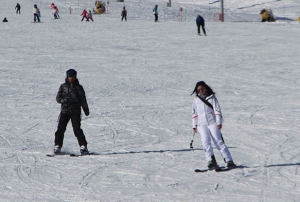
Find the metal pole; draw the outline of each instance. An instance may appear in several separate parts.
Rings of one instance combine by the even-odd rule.
[[[209,5],[209,23],[210,21],[210,3]]]
[[[219,1],[221,2],[221,21],[224,22],[224,7],[223,0]]]

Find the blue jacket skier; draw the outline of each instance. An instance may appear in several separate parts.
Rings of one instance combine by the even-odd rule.
[[[201,26],[204,33],[205,37],[206,36],[205,23],[205,21],[203,17],[199,15],[198,15],[196,19],[197,30],[199,35],[201,35],[200,30],[200,28]]]

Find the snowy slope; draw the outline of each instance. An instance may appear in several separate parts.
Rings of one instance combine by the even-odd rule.
[[[296,1],[286,1],[285,16],[294,19],[270,23],[257,23],[258,16],[254,16],[262,7],[250,7],[256,3],[276,8],[282,1],[267,2],[257,1],[231,1],[225,4],[228,10],[230,5],[236,19],[244,21],[238,13],[249,16],[249,22],[225,23],[207,22],[208,37],[201,37],[196,34],[195,15],[199,12],[210,13],[204,1],[185,1],[188,11],[185,23],[178,22],[178,9],[183,3],[176,0],[171,8],[163,8],[166,2],[154,1],[129,1],[125,3],[129,16],[128,22],[120,22],[120,13],[124,3],[110,2],[110,15],[94,16],[95,23],[80,22],[82,8],[92,9],[94,3],[73,3],[74,13],[70,16],[65,9],[70,5],[70,1],[57,2],[61,12],[61,20],[52,20],[48,1],[20,1],[22,16],[14,14],[15,2],[0,0],[2,6],[1,15],[8,18],[9,22],[0,24],[0,98],[0,201],[175,201],[235,201],[244,202],[299,201],[300,160],[299,155],[299,98],[300,83],[299,76],[299,25],[295,20],[298,16],[295,10]],[[192,138],[191,120],[192,90],[198,80],[205,80],[216,92],[224,115],[223,135],[236,163],[246,167],[222,173],[209,172],[200,174],[194,173],[194,169],[207,166],[198,133],[194,138],[195,151],[190,151],[189,144]],[[53,149],[53,137],[60,108],[55,99],[58,88],[65,78],[65,71],[70,68],[77,69],[79,81],[85,89],[91,113],[90,117],[83,117],[82,126],[87,138],[89,149],[99,155],[72,158],[67,155],[50,158],[45,156]],[[65,135],[63,151],[67,154],[80,151],[70,123]],[[35,2],[41,9],[43,23],[33,23],[32,6]],[[160,9],[160,23],[153,23],[152,6],[157,3]],[[216,157],[220,165],[224,164],[220,155],[216,150]]]

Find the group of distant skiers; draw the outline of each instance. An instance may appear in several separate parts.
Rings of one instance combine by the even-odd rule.
[[[86,9],[84,9],[81,15],[82,16],[83,16],[81,21],[83,21],[85,18],[87,23],[90,19],[93,23],[92,13],[90,9],[88,13]]]
[[[261,10],[260,15],[263,23],[264,22],[275,22],[275,18],[273,13],[271,9],[267,10],[265,7]],[[205,22],[204,18],[200,15],[198,15],[196,19],[197,31],[199,35],[201,35],[200,30],[201,27],[205,36],[206,36],[205,23]],[[87,23],[89,20],[94,21],[93,19],[91,10],[87,11],[88,10],[84,9],[81,15],[82,17],[81,21],[83,21],[85,18]],[[59,10],[57,6],[52,2],[50,6],[50,8],[54,17],[54,19],[58,19],[60,18],[59,14]],[[36,22],[36,21],[40,22],[41,14],[39,9],[35,3],[33,10],[34,16],[34,22]],[[159,22],[158,19],[158,5],[156,5],[153,9],[154,18],[154,22]],[[127,20],[127,11],[124,6],[121,12],[121,20],[122,22],[124,18],[126,22]],[[16,7],[15,5],[16,14],[21,14],[21,7],[19,3],[17,3]],[[6,16],[3,20],[3,22],[8,22]]]

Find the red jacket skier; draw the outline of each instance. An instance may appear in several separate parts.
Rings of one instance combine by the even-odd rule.
[[[83,21],[84,18],[86,18],[86,21],[90,21],[89,20],[87,17],[88,11],[87,13],[86,9],[84,9],[81,15],[82,16],[83,16],[81,21]]]

